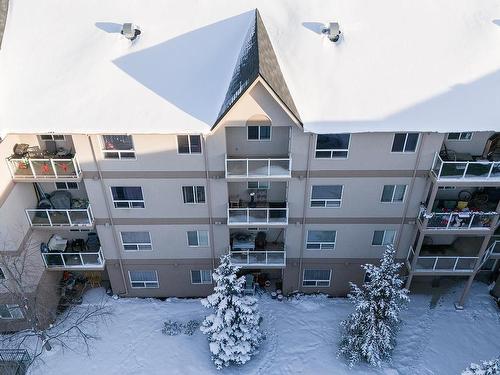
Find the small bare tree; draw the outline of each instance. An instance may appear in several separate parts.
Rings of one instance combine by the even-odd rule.
[[[97,338],[94,332],[95,324],[111,314],[111,310],[106,304],[104,298],[92,303],[70,305],[65,311],[58,311],[57,307],[61,295],[60,272],[46,272],[40,253],[40,241],[34,240],[32,234],[18,252],[6,251],[1,250],[9,248],[8,242],[4,241],[0,248],[0,266],[5,276],[0,282],[0,294],[3,300],[7,303],[19,306],[16,311],[22,311],[22,320],[7,320],[3,331],[9,331],[0,336],[0,347],[8,349],[26,349],[30,355],[30,364],[41,356],[44,350],[50,350],[55,343],[64,349],[81,351],[83,346],[88,355],[90,348],[90,341]]]

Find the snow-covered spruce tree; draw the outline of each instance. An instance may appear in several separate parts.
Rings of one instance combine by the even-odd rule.
[[[383,255],[380,266],[369,264],[361,266],[367,271],[367,280],[360,289],[356,284],[351,283],[352,292],[348,296],[354,306],[354,310],[347,319],[341,322],[342,336],[338,355],[344,356],[348,360],[350,367],[362,360],[374,366],[380,366],[383,360],[390,360],[392,351],[395,345],[395,339],[400,320],[399,313],[409,303],[408,290],[402,288],[403,282],[399,275],[398,271],[402,265],[394,262],[395,252],[393,246],[388,246]]]
[[[477,364],[473,363],[461,374],[464,375],[500,375],[500,357],[495,359],[487,361],[483,361],[481,364]]]
[[[239,268],[231,264],[229,255],[223,255],[219,266],[213,274],[213,278],[216,283],[214,293],[201,301],[204,307],[213,309],[214,313],[206,317],[200,328],[202,332],[208,336],[210,350],[212,354],[212,359],[218,370],[233,363],[240,365],[246,363],[257,352],[262,336],[259,330],[260,318],[256,298],[242,295],[244,282],[244,277],[237,278],[236,273]]]

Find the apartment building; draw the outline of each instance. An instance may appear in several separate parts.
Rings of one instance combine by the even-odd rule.
[[[365,277],[361,264],[378,262],[386,245],[395,245],[398,260],[404,263],[408,288],[416,281],[447,276],[468,280],[458,304],[464,306],[471,281],[479,275],[491,276],[498,273],[500,253],[497,234],[500,208],[500,168],[498,112],[490,116],[472,108],[459,116],[447,112],[442,98],[429,105],[436,118],[428,121],[419,106],[383,120],[337,121],[334,115],[337,109],[311,88],[325,91],[330,86],[328,73],[302,90],[288,62],[284,39],[272,21],[283,27],[269,6],[262,12],[248,11],[179,36],[173,43],[156,44],[155,30],[144,27],[138,39],[130,42],[109,24],[99,22],[82,1],[75,4],[87,24],[94,19],[92,41],[83,40],[100,51],[116,48],[104,61],[77,63],[71,58],[70,75],[63,74],[53,95],[61,98],[67,95],[74,101],[57,107],[42,97],[32,111],[5,110],[8,123],[0,149],[1,159],[0,232],[10,243],[2,251],[21,252],[28,242],[38,244],[39,281],[53,286],[64,271],[97,275],[100,280],[108,280],[114,293],[126,297],[207,296],[213,289],[211,273],[221,255],[228,253],[241,270],[288,293],[298,292],[346,296],[350,282],[362,283]],[[199,38],[214,48],[213,34],[219,37],[233,59],[220,60],[221,72],[208,52],[215,78],[226,77],[210,97],[215,80],[211,79],[198,108],[186,108],[184,93],[175,95],[157,85],[150,59],[164,58],[169,70],[173,65],[166,54],[184,51],[183,43],[192,43]],[[2,67],[12,72],[17,51],[11,46],[10,33],[19,33],[27,11],[18,3],[7,26]],[[327,29],[313,34],[307,24],[302,38],[319,43],[325,54],[336,53],[349,45],[348,35],[332,42]],[[102,91],[76,99],[71,89],[92,90],[86,80],[94,68],[106,62],[106,70],[96,71],[94,79],[106,81]],[[52,64],[42,63],[50,74],[40,78],[36,90],[53,81],[51,66],[61,69],[57,59]],[[8,319],[18,316],[11,301],[0,305]],[[24,89],[25,77],[15,78],[29,103],[35,97]],[[161,14],[147,17],[139,10],[137,18],[157,22]],[[208,107],[216,116],[201,126]],[[239,14],[234,7],[221,1],[229,8],[220,14]],[[177,82],[174,74],[159,68],[169,81]],[[367,115],[376,109],[365,102]],[[297,14],[308,12],[296,3]],[[332,120],[321,120],[323,109]],[[68,38],[81,37],[70,30]],[[180,67],[177,75],[184,77],[185,71]],[[274,33],[268,31],[267,15]],[[195,101],[202,98],[190,90]],[[103,5],[109,16],[113,9]],[[478,122],[466,122],[472,115]],[[229,29],[240,33],[220,33]]]

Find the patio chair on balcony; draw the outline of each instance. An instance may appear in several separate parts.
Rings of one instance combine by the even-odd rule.
[[[254,281],[254,277],[252,274],[248,274],[246,275],[245,276],[245,282],[244,289],[243,291],[244,295],[255,295],[256,286]]]

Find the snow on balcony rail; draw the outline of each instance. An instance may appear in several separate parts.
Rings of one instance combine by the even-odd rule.
[[[425,227],[428,229],[437,230],[475,230],[479,229],[490,230],[493,221],[498,214],[497,212],[468,211],[450,212],[428,212],[422,207],[419,216],[419,221],[423,226],[427,218],[427,223]]]
[[[76,157],[68,158],[19,158],[11,156],[6,161],[10,172],[13,179],[37,179],[41,180],[54,179],[77,179],[81,177],[81,171],[80,166]]]
[[[500,161],[490,161],[486,160],[474,161],[444,161],[437,152],[434,159],[431,171],[438,180],[475,180],[480,181],[496,179],[500,179]]]

